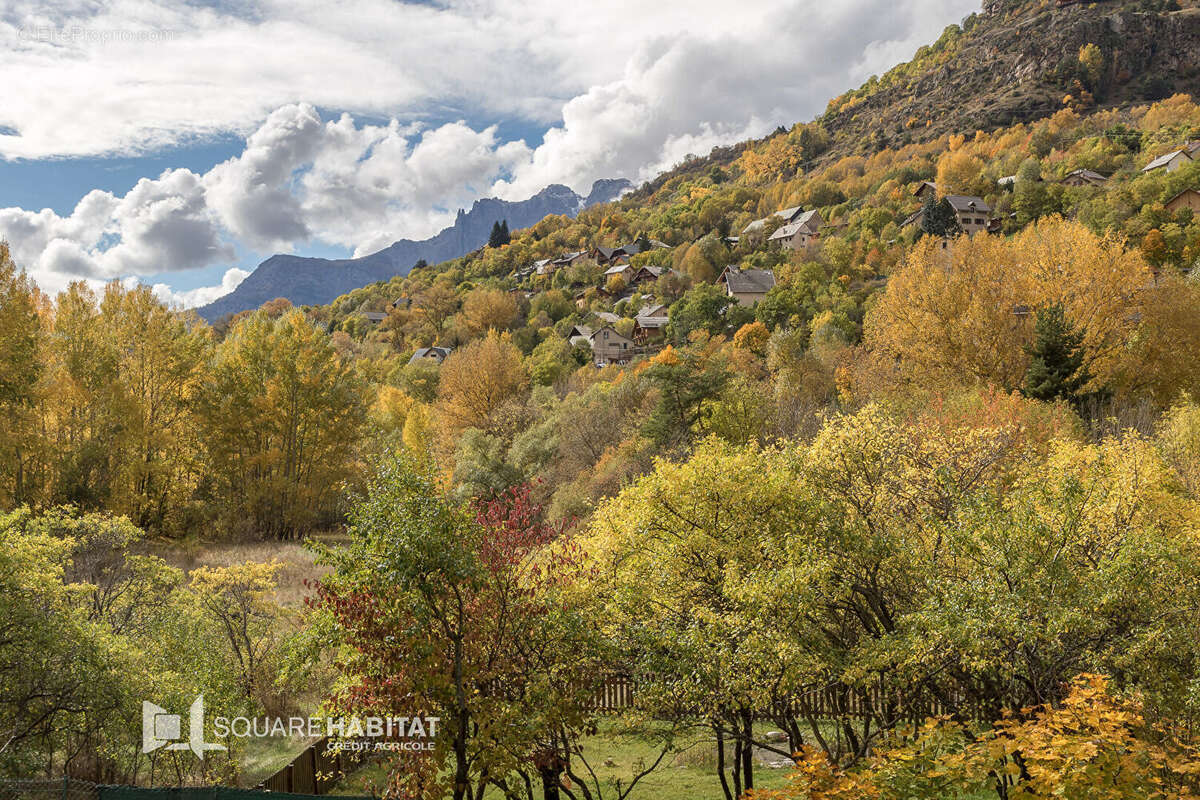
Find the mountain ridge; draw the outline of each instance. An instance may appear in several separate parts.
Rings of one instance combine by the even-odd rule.
[[[276,254],[261,262],[235,290],[195,310],[201,317],[211,322],[231,314],[256,308],[278,297],[286,298],[295,305],[316,305],[330,302],[348,291],[380,281],[407,274],[418,261],[435,264],[456,258],[486,245],[492,224],[506,219],[511,230],[529,227],[549,215],[564,214],[572,217],[585,208],[614,199],[633,185],[626,179],[601,179],[594,182],[588,194],[582,197],[563,184],[552,184],[526,200],[513,202],[490,197],[476,200],[470,210],[459,209],[454,223],[426,240],[401,239],[376,252],[356,258],[336,259]]]

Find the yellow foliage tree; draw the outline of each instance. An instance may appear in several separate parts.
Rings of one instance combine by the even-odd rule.
[[[479,334],[489,330],[505,330],[517,316],[518,310],[515,299],[507,292],[497,289],[479,288],[467,295],[462,308],[462,318],[465,325],[472,334]]]
[[[1050,800],[1055,797],[1094,800],[1128,800],[1132,798],[1167,800],[1193,800],[1200,785],[1200,752],[1193,742],[1179,740],[1173,732],[1146,719],[1142,704],[1137,698],[1121,699],[1112,694],[1106,676],[1086,674],[1077,677],[1063,703],[1028,709],[1019,717],[1005,717],[981,734],[969,734],[960,724],[940,719],[931,720],[909,738],[899,737],[863,766],[842,770],[812,748],[802,752],[790,786],[782,790],[754,793],[755,800],[904,800],[915,797],[963,798],[990,795],[1017,800]]]
[[[736,348],[750,351],[760,355],[764,353],[771,333],[763,323],[756,321],[744,325],[735,333],[733,343]]]
[[[713,282],[717,276],[716,268],[705,255],[698,242],[697,243],[690,246],[683,257],[680,268],[694,280],[704,282]]]
[[[1121,377],[1127,346],[1137,327],[1152,275],[1140,255],[1115,238],[1098,237],[1081,224],[1050,217],[1009,240],[986,236],[960,237],[948,249],[929,236],[916,245],[865,322],[865,337],[869,347],[898,360],[902,370],[912,379],[927,381],[982,382],[1010,389],[1020,387],[1030,359],[1025,348],[1032,342],[1034,310],[1054,304],[1061,304],[1068,319],[1083,332],[1084,364],[1094,377],[1092,388],[1111,384]]]
[[[438,411],[448,430],[456,434],[468,428],[477,428],[491,432],[496,430],[499,422],[494,416],[504,404],[520,395],[528,388],[530,379],[524,365],[521,353],[508,336],[491,331],[485,338],[473,341],[455,352],[442,364],[439,385]]]
[[[957,149],[946,153],[939,159],[936,179],[940,191],[945,194],[962,194],[973,193],[979,189],[980,176],[984,168],[984,162],[977,156],[964,149]]]

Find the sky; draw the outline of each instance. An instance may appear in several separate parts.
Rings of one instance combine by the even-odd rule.
[[[584,195],[597,178],[626,177],[638,183],[692,155],[817,116],[829,99],[902,61],[978,7],[978,0],[604,0],[573,4],[552,0],[341,0],[7,0],[0,7],[0,227],[16,261],[49,293],[80,279],[97,286],[114,279],[147,283],[166,301],[190,308],[229,292],[263,259],[278,251],[336,258],[373,252],[400,238],[424,239],[452,222],[457,209],[488,195],[517,201],[559,182]]]

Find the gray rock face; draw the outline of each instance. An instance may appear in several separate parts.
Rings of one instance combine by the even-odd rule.
[[[418,241],[403,239],[378,252],[354,259],[326,259],[277,254],[264,261],[232,292],[197,310],[201,317],[213,321],[227,315],[254,308],[277,297],[287,298],[295,305],[324,304],[353,289],[408,273],[420,259],[433,264],[459,257],[486,244],[494,223],[505,219],[512,231],[533,225],[548,215],[561,214],[572,216],[592,205],[613,200],[631,185],[625,179],[596,180],[587,197],[581,197],[566,186],[553,184],[527,200],[514,202],[490,198],[476,201],[469,211],[459,210],[455,223],[429,239]]]

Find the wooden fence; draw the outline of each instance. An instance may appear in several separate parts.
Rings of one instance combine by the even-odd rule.
[[[818,719],[879,717],[883,713],[893,719],[919,723],[932,716],[949,715],[953,710],[928,694],[901,698],[898,694],[891,695],[881,687],[851,690],[847,687],[835,685],[803,692],[790,699],[786,704],[772,709],[762,709],[755,714],[760,718],[769,718],[786,714],[797,717],[811,716]],[[630,677],[615,676],[607,679],[594,696],[589,710],[604,714],[620,712],[634,707],[637,685]],[[991,719],[983,709],[970,709],[968,715],[973,719]]]
[[[333,740],[327,737],[314,742],[287,765],[260,783],[257,788],[277,792],[321,795],[329,791],[346,775],[360,765],[361,758],[358,754],[341,749],[329,750]]]
[[[919,724],[929,717],[950,713],[943,705],[930,697],[911,698],[902,703],[896,697],[889,697],[882,687],[875,687],[862,691],[847,691],[845,687],[833,686],[805,692],[792,699],[786,708],[773,709],[798,717],[812,716],[819,719],[877,716],[885,710],[891,718]],[[325,794],[344,777],[360,765],[365,757],[353,751],[329,750],[332,739],[324,738],[309,746],[290,763],[262,782],[257,788],[271,791],[318,795]],[[611,676],[605,680],[592,698],[591,711],[603,714],[612,714],[633,708],[637,689],[636,682],[627,676]],[[768,709],[757,713],[758,718],[772,718],[779,715]],[[972,718],[986,718],[980,713],[972,713]]]

